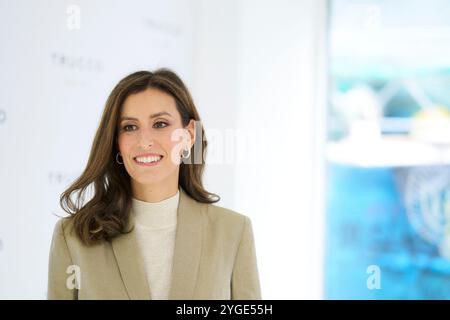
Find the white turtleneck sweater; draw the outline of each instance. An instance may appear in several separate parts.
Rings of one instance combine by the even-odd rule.
[[[135,225],[139,247],[143,258],[147,280],[150,290],[151,299],[156,300],[167,300],[169,295],[175,241],[177,218],[177,212],[179,200],[179,190],[175,195],[159,202],[152,203],[139,200],[132,198],[132,213],[135,219]]]

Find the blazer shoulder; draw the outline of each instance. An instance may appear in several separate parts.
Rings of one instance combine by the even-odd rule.
[[[64,237],[66,241],[72,238],[74,238],[75,234],[73,228],[73,220],[71,216],[67,216],[69,217],[61,217],[57,220],[55,225],[54,228],[54,234],[57,235],[62,236]]]
[[[213,222],[233,228],[242,229],[249,220],[251,219],[246,215],[238,212],[218,205],[212,204],[208,204],[207,207],[207,218]]]

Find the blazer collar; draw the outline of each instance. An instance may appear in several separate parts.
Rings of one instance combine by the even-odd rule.
[[[169,300],[192,299],[198,274],[202,242],[203,221],[202,218],[204,206],[192,198],[180,187],[180,195],[177,213],[177,222],[175,244],[170,289],[169,296]],[[133,229],[130,233],[121,235],[111,240],[113,252],[123,280],[126,289],[130,299],[137,300],[149,300],[151,289],[147,283],[144,265],[139,249],[135,230]],[[130,226],[134,224],[132,216],[130,218]]]

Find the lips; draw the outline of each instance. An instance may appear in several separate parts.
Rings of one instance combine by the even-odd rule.
[[[134,157],[134,158],[145,157],[159,156],[163,156],[162,155],[154,153],[142,153],[144,154],[139,154]]]
[[[161,155],[156,154],[152,153],[153,154],[143,154],[133,158],[133,159],[135,162],[137,164],[141,166],[152,166],[158,164],[163,158],[163,156]]]

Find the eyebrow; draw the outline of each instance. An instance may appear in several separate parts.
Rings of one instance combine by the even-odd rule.
[[[163,111],[164,112],[160,112],[150,115],[150,119],[152,119],[160,116],[165,115],[172,117],[170,113]],[[120,123],[121,122],[124,120],[138,120],[137,118],[125,116],[120,119]]]

